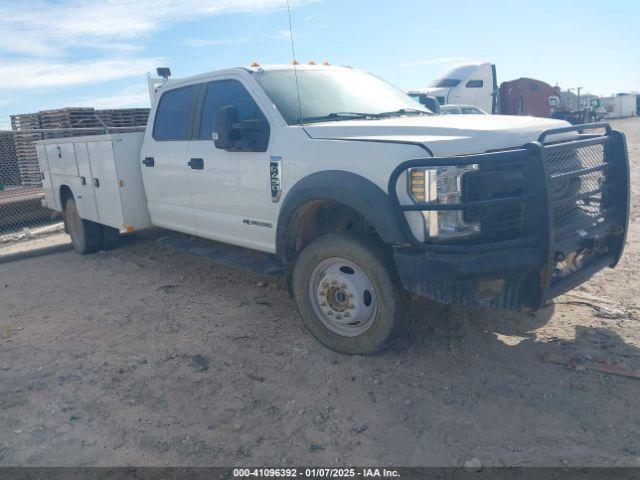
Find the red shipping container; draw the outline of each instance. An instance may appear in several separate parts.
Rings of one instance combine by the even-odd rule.
[[[551,117],[550,97],[558,97],[555,88],[544,82],[538,80],[527,78],[521,78],[512,81],[504,82],[500,85],[499,91],[500,113],[510,115],[528,115],[540,117]]]

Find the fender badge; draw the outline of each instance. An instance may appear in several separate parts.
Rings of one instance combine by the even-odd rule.
[[[274,203],[278,202],[280,198],[282,190],[281,181],[281,156],[270,156],[270,170],[269,168],[270,182],[271,198]]]

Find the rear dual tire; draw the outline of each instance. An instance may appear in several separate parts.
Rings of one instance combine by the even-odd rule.
[[[397,335],[402,326],[406,300],[391,257],[382,244],[367,236],[341,232],[326,235],[313,242],[302,251],[295,264],[292,279],[294,296],[304,325],[316,339],[331,350],[348,355],[367,355],[379,352]]]
[[[102,249],[108,250],[118,247],[120,240],[120,236],[118,230],[110,227],[104,226],[95,222],[83,219],[80,216],[74,198],[69,198],[65,204],[64,214],[65,230],[70,236],[75,251],[80,254],[87,254],[94,253]]]

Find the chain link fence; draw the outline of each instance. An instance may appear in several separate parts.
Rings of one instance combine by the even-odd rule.
[[[28,239],[41,234],[61,230],[61,217],[55,212],[42,206],[44,195],[42,187],[42,174],[39,167],[35,144],[38,140],[132,131],[138,131],[146,125],[149,109],[128,109],[98,110],[82,108],[69,108],[57,110],[11,116],[11,130],[0,130],[0,247],[5,243]]]
[[[21,237],[15,233],[22,231],[26,228],[33,228],[44,225],[58,222],[62,219],[56,217],[52,211],[44,208],[41,202],[44,197],[35,146],[35,141],[42,139],[42,133],[25,130],[24,134],[13,131],[0,131],[0,236],[10,240]]]

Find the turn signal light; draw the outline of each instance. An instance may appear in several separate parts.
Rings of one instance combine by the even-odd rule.
[[[429,171],[425,169],[409,169],[409,192],[413,200],[417,203],[421,203],[426,201],[427,195],[426,177],[429,175]]]

